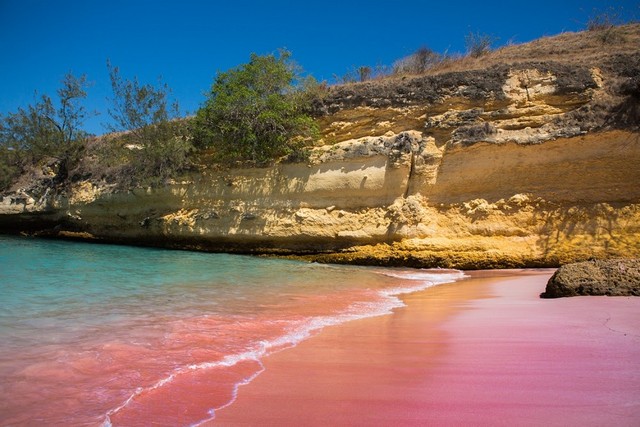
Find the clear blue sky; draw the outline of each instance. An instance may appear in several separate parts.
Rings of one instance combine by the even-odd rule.
[[[85,105],[101,114],[86,122],[86,130],[99,134],[105,132],[101,124],[108,121],[106,97],[111,96],[106,61],[108,57],[127,79],[136,75],[142,83],[156,83],[159,76],[170,86],[183,111],[194,112],[201,103],[216,74],[247,61],[250,53],[267,54],[283,47],[289,49],[305,71],[320,80],[332,81],[334,74],[341,75],[354,66],[389,64],[425,45],[438,52],[464,52],[464,36],[472,31],[490,34],[498,39],[497,46],[511,41],[520,43],[544,36],[583,29],[593,12],[614,9],[624,21],[640,19],[640,1],[609,1],[539,0],[534,2],[472,1],[357,0],[288,1],[124,0],[0,0],[0,113],[5,114],[32,103],[35,91],[53,96],[63,75],[70,71],[77,75],[86,74],[92,83]]]

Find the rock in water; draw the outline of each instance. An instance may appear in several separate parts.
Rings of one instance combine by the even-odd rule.
[[[560,267],[550,279],[547,284],[545,292],[541,294],[541,298],[553,298],[586,295],[631,296],[640,296],[640,259],[613,259],[609,260],[597,260],[568,264]]]

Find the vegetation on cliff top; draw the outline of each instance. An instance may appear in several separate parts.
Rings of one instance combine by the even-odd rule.
[[[63,180],[67,177],[68,171],[78,160],[88,136],[82,129],[87,113],[81,102],[86,96],[87,81],[86,76],[76,77],[69,73],[65,76],[57,93],[57,106],[49,96],[43,95],[32,104],[0,119],[0,189],[7,187],[26,165],[35,164],[46,158],[54,159],[58,164],[57,180]]]
[[[126,187],[145,185],[160,185],[191,167],[194,145],[201,151],[212,152],[216,162],[241,161],[259,165],[281,158],[300,160],[305,157],[305,145],[317,137],[319,128],[310,115],[311,103],[318,86],[312,78],[302,78],[288,51],[281,51],[279,55],[251,55],[250,62],[218,75],[204,105],[194,118],[181,119],[177,103],[170,103],[170,89],[164,84],[141,84],[136,77],[128,81],[122,77],[119,68],[107,63],[113,92],[112,107],[108,112],[115,124],[107,125],[111,134],[101,138],[89,137],[81,128],[86,112],[79,102],[85,96],[86,77],[77,78],[70,73],[66,76],[58,93],[60,108],[56,110],[51,99],[46,95],[32,105],[0,119],[0,190],[9,187],[18,176],[43,163],[58,163],[52,180],[59,184],[73,171],[72,180],[91,178]]]
[[[120,137],[113,140],[102,153],[100,161],[110,161],[115,169],[119,171],[119,182],[130,184],[144,184],[149,185],[160,184],[188,167],[189,163],[189,155],[193,149],[185,124],[179,117],[179,107],[177,102],[169,103],[170,90],[166,84],[159,83],[156,87],[150,84],[142,84],[136,79],[126,80],[122,77],[118,68],[107,63],[113,92],[112,107],[109,112],[115,124],[110,126],[110,132],[121,132]]]
[[[297,66],[290,59],[290,52],[282,50],[278,56],[272,55],[260,56],[253,53],[248,63],[217,75],[203,107],[198,111],[193,124],[193,134],[196,145],[200,147],[213,147],[217,158],[224,161],[250,161],[260,164],[285,156],[303,158],[303,149],[306,141],[315,139],[319,128],[309,114],[311,98],[311,88],[316,84],[312,78],[302,79]]]
[[[66,76],[58,92],[58,107],[46,94],[27,107],[0,118],[0,189],[9,188],[19,176],[35,168],[55,164],[50,180],[55,185],[81,179],[89,179],[123,186],[158,185],[178,176],[203,159],[227,165],[239,162],[256,166],[284,159],[298,161],[305,159],[307,149],[318,136],[318,122],[312,116],[330,112],[332,99],[339,98],[357,108],[359,98],[382,99],[385,91],[404,89],[393,82],[412,82],[415,76],[443,76],[500,65],[507,66],[534,60],[593,65],[607,55],[609,67],[616,67],[614,55],[636,58],[640,33],[638,25],[617,26],[604,18],[590,26],[584,34],[565,34],[517,46],[509,45],[491,51],[492,37],[481,34],[470,34],[467,39],[468,53],[463,56],[440,54],[423,47],[410,56],[395,63],[393,68],[373,69],[367,66],[358,67],[354,78],[343,80],[350,82],[384,78],[379,82],[327,87],[326,83],[319,84],[309,77],[304,78],[287,51],[261,56],[252,54],[248,63],[218,74],[201,109],[191,118],[181,120],[177,104],[169,103],[170,91],[166,85],[141,84],[137,79],[127,80],[121,76],[118,68],[108,65],[113,89],[112,108],[109,113],[116,123],[108,129],[113,133],[103,137],[91,137],[81,129],[87,114],[80,101],[86,96],[87,77]],[[635,66],[628,72],[618,66],[617,74],[625,78],[618,85],[618,94],[630,99],[628,106],[619,108],[618,121],[637,128],[639,85]],[[420,94],[430,93],[422,83]],[[457,75],[456,82],[466,75]],[[357,85],[376,85],[370,88]]]

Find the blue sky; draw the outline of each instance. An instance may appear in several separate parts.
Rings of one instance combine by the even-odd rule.
[[[216,73],[246,62],[252,52],[264,55],[286,47],[305,71],[318,79],[332,82],[334,74],[342,75],[354,66],[389,64],[425,45],[438,52],[464,52],[464,36],[472,31],[490,34],[498,39],[497,45],[513,42],[521,43],[544,36],[583,29],[591,15],[612,8],[624,21],[640,19],[640,1],[605,1],[539,0],[535,2],[453,1],[328,0],[315,2],[277,0],[273,1],[124,0],[0,0],[0,114],[7,114],[34,101],[34,93],[54,95],[64,74],[70,71],[77,75],[85,74],[92,83],[85,106],[100,113],[86,122],[86,130],[97,134],[104,133],[102,123],[109,121],[106,98],[111,94],[106,62],[109,58],[127,79],[136,75],[142,83],[156,83],[159,77],[170,86],[183,111],[193,113],[202,103]]]

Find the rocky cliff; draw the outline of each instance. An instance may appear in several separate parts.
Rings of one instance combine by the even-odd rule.
[[[282,163],[266,168],[204,168],[161,188],[118,191],[89,178],[57,190],[31,182],[5,195],[0,204],[0,227],[6,231],[24,231],[98,240],[205,250],[293,255],[326,262],[471,268],[548,266],[595,257],[640,257],[640,49],[640,25],[622,27],[626,38],[611,50],[588,33],[571,34],[497,51],[484,58],[421,76],[408,76],[333,87],[316,106],[323,138],[306,163]],[[556,54],[570,43],[576,51],[566,55]],[[43,169],[40,182],[53,172]],[[534,56],[525,52],[543,50]]]

